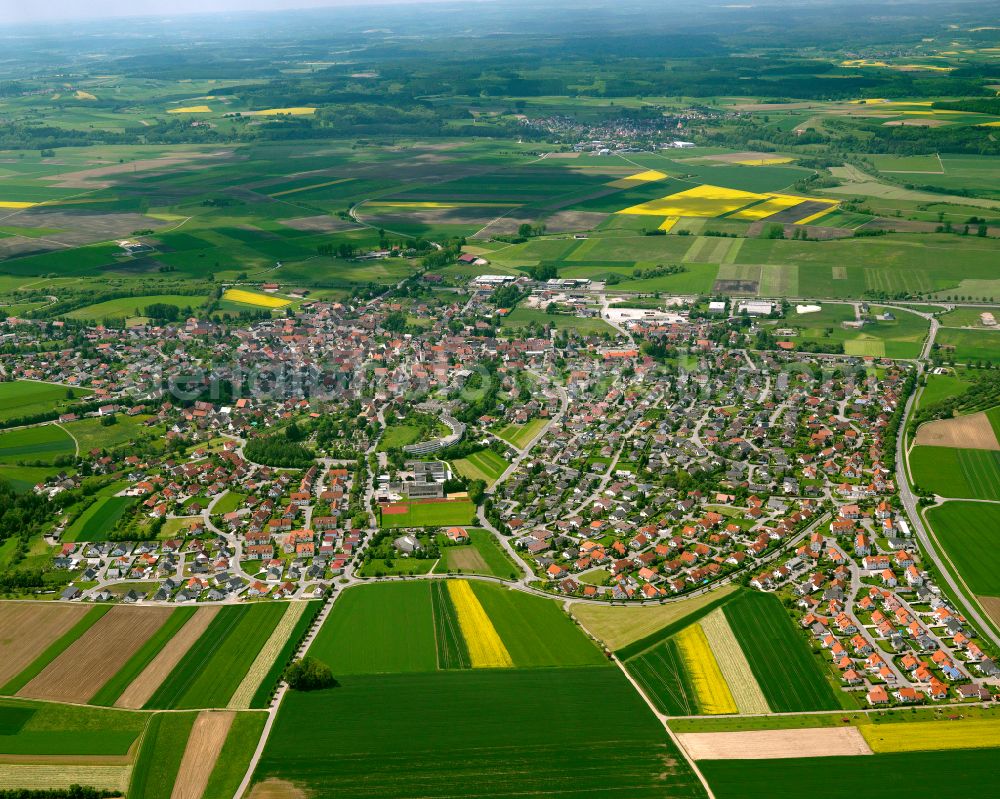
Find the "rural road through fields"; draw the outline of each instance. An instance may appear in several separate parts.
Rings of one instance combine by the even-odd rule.
[[[896,480],[901,501],[919,542],[924,551],[937,568],[939,574],[964,607],[958,610],[964,610],[981,635],[985,636],[995,645],[1000,647],[1000,637],[980,613],[977,599],[968,593],[964,584],[953,576],[950,563],[938,550],[937,543],[925,526],[923,518],[919,512],[918,499],[912,490],[908,476],[908,454],[905,444],[905,428],[920,392],[919,388],[911,393],[906,403],[896,442]],[[918,363],[918,377],[923,374],[923,363]]]

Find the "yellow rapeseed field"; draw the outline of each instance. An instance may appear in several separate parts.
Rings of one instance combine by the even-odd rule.
[[[95,100],[98,98],[91,93],[81,90],[76,90],[75,95],[76,99],[87,100]]]
[[[656,170],[649,170],[624,178],[624,180],[635,182],[650,182],[664,179],[668,177],[666,174]]]
[[[760,166],[784,164],[792,162],[794,159],[786,157],[770,157],[766,158],[739,160],[732,162],[740,165],[753,166]]]
[[[738,210],[752,202],[767,199],[769,195],[759,194],[705,184],[672,194],[666,197],[637,205],[619,211],[620,214],[665,216],[715,217]]]
[[[787,195],[773,195],[767,201],[743,209],[733,214],[729,218],[754,221],[765,218],[806,201],[806,198]]]
[[[659,229],[668,232],[674,227],[679,220],[679,217],[673,216],[665,218],[663,222],[659,225]]]
[[[806,217],[795,221],[794,224],[799,225],[805,225],[817,220],[831,212],[839,203],[835,201],[821,201],[827,203],[828,207],[816,213],[814,213]]]
[[[456,609],[460,628],[469,652],[472,668],[505,668],[513,666],[513,661],[492,623],[467,581],[451,580],[447,582],[450,597]]]
[[[8,201],[0,201],[0,208],[9,209],[21,209],[33,207],[38,203],[30,202]]]
[[[875,725],[862,723],[859,728],[874,753],[889,753],[913,751],[1000,747],[1000,719],[964,719],[952,721],[907,722]]]
[[[717,608],[702,619],[699,624],[704,633],[724,679],[741,714],[765,714],[770,712],[770,707],[753,673],[745,655],[729,624],[721,608]]]
[[[705,714],[737,714],[739,710],[710,647],[704,631],[699,624],[693,624],[676,635],[676,642],[693,686],[696,692],[700,711]]]
[[[227,289],[223,295],[223,299],[231,301],[260,307],[273,308],[283,307],[291,303],[285,299],[238,289]]]
[[[342,178],[336,180],[294,188],[281,191],[270,194],[271,197],[278,197],[301,192],[313,190],[352,181],[355,178]]]
[[[187,113],[211,113],[210,107],[206,105],[199,105],[197,106],[181,107],[168,110],[168,113],[174,114]]]

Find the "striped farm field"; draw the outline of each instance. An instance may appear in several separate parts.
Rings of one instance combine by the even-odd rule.
[[[249,709],[253,698],[281,652],[307,607],[306,602],[296,602],[290,604],[250,667],[228,703],[229,709]]]
[[[192,607],[175,609],[167,620],[132,656],[112,678],[105,683],[89,701],[88,703],[107,706],[114,704],[125,690],[158,655],[179,630],[196,614],[197,609]]]
[[[170,799],[189,737],[198,714],[192,713],[158,713],[151,718],[143,738],[141,747],[133,769],[127,795],[131,799]]]
[[[101,790],[125,792],[129,785],[132,767],[128,765],[97,765],[61,763],[57,764],[8,764],[0,763],[0,785],[6,790],[22,789],[40,791],[67,790],[73,786],[83,785]]]
[[[435,581],[431,587],[433,608],[435,641],[437,646],[438,668],[443,670],[471,668],[470,655],[458,621],[458,614],[448,586],[442,581]]]
[[[914,446],[909,456],[911,473],[914,484],[923,490],[945,497],[969,499],[1000,500],[1000,452],[986,450],[943,447]]]
[[[948,720],[923,721],[873,725],[865,724],[859,726],[860,732],[875,753],[890,753],[931,750],[935,751],[953,749],[1000,748],[1000,719],[958,719]]]
[[[470,664],[474,668],[505,668],[513,666],[513,660],[504,644],[468,582],[464,581],[448,581],[448,590],[457,614],[459,626],[468,648]]]
[[[741,714],[767,714],[770,710],[767,701],[728,622],[722,609],[718,608],[701,620],[700,625],[704,632],[727,685]]]
[[[707,715],[738,713],[738,708],[709,644],[704,631],[700,624],[693,624],[677,635],[677,646],[695,692],[700,710]]]
[[[166,678],[186,655],[192,646],[198,641],[220,609],[219,605],[197,608],[194,615],[156,654],[151,660],[114,701],[114,707],[137,709],[142,708],[152,696]],[[102,700],[107,698],[101,695]]]
[[[491,485],[497,480],[510,465],[507,460],[490,449],[486,449],[472,454],[452,462],[452,466],[461,476],[471,479],[480,479]]]
[[[90,700],[166,622],[172,612],[171,608],[115,606],[78,639],[69,646],[19,691],[18,696],[64,702],[84,703]]]
[[[203,793],[223,747],[236,714],[232,712],[221,711],[202,711],[197,717],[190,732],[172,789],[170,799],[201,799]]]
[[[746,591],[724,605],[723,611],[731,629],[737,639],[772,712],[782,712],[838,709],[840,705],[818,662],[778,599],[770,594]]]
[[[242,304],[263,308],[280,308],[289,305],[291,301],[283,298],[240,289],[227,289],[224,293],[222,299]]]
[[[226,707],[262,648],[288,608],[288,603],[275,602],[266,604],[244,604],[223,607],[185,657],[164,681],[145,705],[150,708],[201,708]]]
[[[0,607],[0,687],[16,676],[44,652],[46,648],[66,634],[87,615],[89,609],[80,605],[66,605],[49,603],[1,602]]]

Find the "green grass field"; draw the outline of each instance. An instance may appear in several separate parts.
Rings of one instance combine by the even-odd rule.
[[[386,583],[350,588],[339,598],[309,650],[309,654],[327,663],[337,677],[349,674],[434,671],[437,665],[430,586],[427,582]]]
[[[755,592],[744,592],[723,607],[723,611],[773,712],[784,712],[814,710],[833,710],[840,706],[821,669],[820,665],[778,599],[774,595]]]
[[[929,374],[927,378],[927,382],[920,396],[918,408],[930,406],[949,398],[959,396],[965,392],[972,384],[954,375],[941,375]]]
[[[247,604],[223,607],[191,649],[186,657],[159,687],[147,704],[147,708],[188,708],[225,707],[264,644],[287,609],[287,603],[274,602],[266,604]]]
[[[408,503],[408,509],[405,513],[382,514],[380,525],[384,528],[455,526],[463,526],[469,524],[474,520],[476,512],[475,505],[469,500],[449,500],[451,501],[412,502]]]
[[[125,756],[150,719],[147,713],[12,699],[0,699],[0,756]]]
[[[627,669],[643,690],[657,706],[660,711],[669,715],[696,715],[701,711],[697,692],[691,681],[675,640],[671,637],[626,662]]]
[[[489,449],[481,451],[460,459],[451,462],[453,469],[461,476],[470,479],[480,479],[491,485],[497,480],[510,465],[504,457]]]
[[[197,716],[197,713],[157,713],[150,721],[134,766],[128,793],[131,799],[170,799],[174,783],[177,776],[187,741]]]
[[[956,501],[928,509],[925,515],[943,549],[956,568],[962,579],[973,593],[986,596],[1000,596],[1000,506],[986,503]]]
[[[998,750],[982,749],[823,758],[700,761],[698,765],[718,799],[798,799],[804,795],[815,799],[841,799],[845,796],[867,793],[877,786],[879,795],[888,799],[910,799],[915,796],[942,795],[961,796],[995,788],[998,784],[996,765]]]
[[[523,424],[510,423],[494,431],[497,436],[511,444],[518,449],[523,449],[539,432],[546,424],[548,420],[541,418],[534,418]]]
[[[949,328],[940,328],[934,342],[942,349],[949,360],[953,359],[960,363],[967,363],[981,361],[1000,362],[1000,331],[988,330],[969,330]]]
[[[107,706],[113,705],[123,692],[157,655],[169,641],[198,610],[194,606],[175,609],[167,620],[108,682],[89,700],[91,704]]]
[[[946,497],[973,499],[1000,500],[1000,453],[987,450],[960,449],[947,447],[914,446],[909,454],[912,483],[922,490]]]
[[[79,308],[66,314],[67,318],[90,322],[100,322],[110,319],[125,319],[135,317],[143,317],[145,308],[153,304],[161,304],[172,305],[180,309],[188,308],[195,310],[203,306],[207,297],[203,295],[188,295],[159,294],[153,295],[119,298]]]
[[[13,429],[0,432],[0,464],[15,464],[21,462],[32,464],[36,462],[51,463],[58,457],[73,456],[76,451],[76,446],[71,436],[57,425],[44,425],[36,427]]]
[[[85,510],[66,530],[62,539],[69,542],[80,541],[100,541],[107,540],[129,508],[137,501],[136,497],[101,496],[97,498],[90,507]]]
[[[434,569],[435,573],[442,574],[452,572],[482,574],[504,578],[510,578],[518,574],[518,569],[497,541],[494,535],[488,531],[480,528],[472,528],[468,530],[471,544],[447,546],[441,549],[441,557]]]
[[[594,317],[580,317],[564,313],[550,314],[543,310],[524,308],[516,308],[502,318],[501,325],[507,333],[528,328],[533,325],[543,327],[551,326],[558,330],[571,330],[583,335],[615,334],[614,329],[601,319]]]
[[[111,605],[100,605],[92,608],[67,632],[48,646],[30,665],[0,688],[0,694],[7,695],[15,694],[39,674],[72,644],[80,638],[99,620],[111,609]]]
[[[66,423],[63,427],[78,441],[81,454],[94,450],[110,450],[130,442],[152,438],[163,433],[163,428],[149,428],[143,423],[151,417],[145,415],[131,416],[117,414],[115,424],[106,426],[97,418],[88,418]]]
[[[586,635],[581,632],[555,601],[504,588],[495,584],[475,580],[470,582],[473,590],[511,656],[516,668],[570,666],[605,666],[608,662],[599,649]]]
[[[84,398],[92,392],[86,389],[75,388],[71,390],[77,399],[71,400],[66,397],[69,390],[66,386],[39,382],[18,380],[20,381],[0,382],[0,423],[8,419],[25,417],[56,410],[66,405]]]
[[[399,448],[417,442],[420,437],[420,428],[414,425],[398,424],[390,424],[386,428],[381,439],[379,440],[378,451],[386,451],[390,449]]]
[[[271,667],[252,698],[250,704],[250,708],[266,708],[285,669],[292,659],[306,633],[323,607],[323,603],[319,601],[311,601],[303,611]]]
[[[246,772],[267,718],[266,713],[241,712],[234,719],[228,735],[203,793],[201,799],[232,799]]]
[[[286,696],[254,779],[285,778],[315,796],[336,795],[342,799],[384,796],[431,799],[472,795],[509,799],[526,796],[572,799],[579,797],[656,797],[663,799],[704,797],[703,789],[641,700],[617,669],[603,668],[519,670],[463,670],[422,674],[346,677],[338,689],[307,694],[292,692]],[[594,754],[598,752],[614,752],[613,766]],[[316,758],[315,751],[338,753],[335,757]]]

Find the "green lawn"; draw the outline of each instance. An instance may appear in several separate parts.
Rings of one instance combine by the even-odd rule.
[[[36,462],[51,463],[58,457],[73,456],[76,451],[76,446],[72,438],[57,425],[44,425],[36,427],[14,429],[0,432],[0,464],[15,464],[21,462],[32,464]]]
[[[400,503],[409,505],[405,513],[382,514],[380,523],[383,528],[452,526],[462,526],[472,523],[476,514],[476,506],[469,500],[440,501]]]
[[[616,668],[556,669],[462,670],[420,674],[345,677],[340,688],[307,694],[292,692],[286,696],[254,777],[255,781],[270,778],[290,780],[311,795],[356,799],[383,797],[435,799],[472,795],[505,799],[528,796],[555,799],[592,797],[680,799],[704,797],[703,789],[647,707]],[[598,753],[614,753],[612,763]],[[315,757],[316,752],[336,753],[329,757]]]
[[[519,424],[511,423],[504,426],[495,431],[497,436],[511,444],[518,449],[523,449],[538,433],[545,425],[548,420],[541,418],[534,418],[523,424]]]
[[[386,428],[381,439],[379,440],[378,451],[385,451],[390,449],[399,448],[417,442],[420,438],[420,428],[414,425],[398,424],[390,424]]]
[[[438,668],[432,614],[430,583],[422,581],[409,583],[383,583],[350,588],[339,598],[309,650],[309,654],[327,663],[335,675],[432,671]]]
[[[461,459],[450,462],[453,468],[461,476],[470,479],[480,479],[491,485],[497,480],[510,465],[504,457],[489,449],[485,449]]]
[[[928,509],[925,515],[943,549],[958,571],[962,579],[973,593],[988,596],[1000,596],[1000,506],[986,503],[956,501]]]
[[[242,507],[243,503],[246,499],[246,495],[235,491],[228,491],[214,506],[212,510],[214,514],[221,515],[232,512]]]
[[[724,606],[723,611],[773,712],[782,712],[837,709],[840,705],[824,675],[820,663],[778,599],[772,594],[748,591],[742,593]]]
[[[366,560],[359,571],[359,575],[365,577],[378,577],[388,575],[420,575],[430,573],[438,561],[432,558],[397,557],[389,561],[378,558],[371,558]]]
[[[919,398],[919,408],[930,406],[947,399],[962,395],[972,384],[959,377],[952,375],[942,375],[928,374],[927,382]]]
[[[920,490],[946,497],[975,499],[1000,500],[1000,453],[987,450],[977,450],[942,447],[914,446],[910,453],[911,480]]]
[[[26,417],[59,409],[82,399],[91,393],[88,389],[77,388],[71,389],[65,386],[39,382],[18,380],[19,381],[0,382],[0,422],[10,419]],[[69,391],[73,393],[76,399],[66,398]]]
[[[814,799],[841,799],[845,796],[868,794],[877,786],[878,795],[886,799],[909,799],[913,797],[937,795],[957,797],[991,791],[998,787],[996,763],[1000,752],[994,749],[982,749],[823,758],[700,761],[698,765],[718,799],[801,799],[804,795]]]

